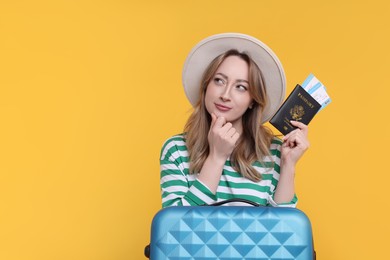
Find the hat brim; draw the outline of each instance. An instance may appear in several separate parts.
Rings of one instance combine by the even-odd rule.
[[[182,74],[182,80],[186,96],[193,106],[198,102],[200,84],[203,73],[212,60],[221,54],[231,49],[235,49],[241,52],[246,52],[258,66],[262,72],[266,88],[268,99],[268,105],[264,110],[261,123],[268,121],[276,112],[285,98],[286,79],[284,71],[280,61],[271,49],[266,45],[257,39],[248,35],[236,33],[224,33],[211,36],[198,43],[191,51],[187,57],[184,66]]]

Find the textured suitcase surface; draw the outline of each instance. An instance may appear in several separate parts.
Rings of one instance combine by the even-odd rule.
[[[211,207],[206,206],[190,207],[182,207],[178,206],[163,209],[156,214],[152,222],[150,250],[150,259],[155,260],[165,259],[170,260],[226,259],[269,260],[284,259],[313,260],[313,250],[312,233],[310,221],[302,211],[292,208],[250,207],[245,206]]]

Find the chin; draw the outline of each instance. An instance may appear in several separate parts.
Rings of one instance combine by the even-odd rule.
[[[229,117],[230,116],[226,114],[219,111],[214,111],[213,113],[218,117],[224,117],[227,122],[228,122],[232,119]]]

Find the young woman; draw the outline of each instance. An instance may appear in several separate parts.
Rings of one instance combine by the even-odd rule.
[[[178,205],[199,205],[208,204],[232,198],[247,199],[262,205],[295,207],[297,202],[294,186],[295,165],[309,146],[307,138],[307,126],[299,122],[291,122],[297,129],[280,139],[276,138],[268,128],[262,124],[274,114],[284,98],[285,88],[284,72],[279,61],[270,49],[261,42],[251,36],[239,34],[220,34],[205,39],[194,48],[188,57],[183,72],[183,81],[187,95],[194,106],[194,110],[187,122],[184,133],[174,136],[167,140],[163,146],[160,159],[162,200],[163,207]]]

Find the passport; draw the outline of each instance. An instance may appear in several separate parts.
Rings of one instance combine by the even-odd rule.
[[[297,128],[290,123],[291,120],[301,122],[308,125],[313,118],[316,114],[321,108],[321,104],[316,101],[301,85],[297,84],[296,86],[269,122],[284,135],[288,134],[288,133]]]

